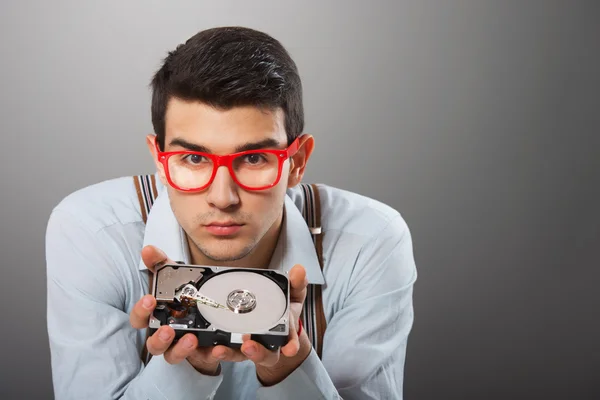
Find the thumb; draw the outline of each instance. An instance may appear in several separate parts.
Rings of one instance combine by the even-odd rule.
[[[175,264],[162,250],[152,245],[147,245],[142,249],[141,254],[142,259],[146,267],[154,273],[156,267],[166,264]]]
[[[296,264],[289,272],[290,288],[290,302],[296,302],[303,303],[305,299],[307,291],[308,281],[306,274],[305,268],[300,264]]]

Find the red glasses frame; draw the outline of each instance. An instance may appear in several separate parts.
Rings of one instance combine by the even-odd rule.
[[[155,143],[158,161],[162,164],[165,170],[167,180],[171,186],[178,190],[185,192],[191,192],[202,191],[212,184],[216,175],[218,168],[225,165],[228,168],[230,175],[237,185],[246,190],[255,191],[264,190],[275,186],[280,180],[282,172],[283,162],[295,154],[299,148],[299,136],[285,149],[280,150],[276,149],[261,149],[244,151],[225,155],[218,155],[207,153],[192,151],[178,151],[164,152],[159,149],[157,140]],[[278,170],[276,180],[271,184],[256,188],[243,185],[237,178],[233,169],[233,161],[236,157],[256,153],[267,153],[276,154],[278,161]],[[169,170],[168,161],[169,157],[182,154],[191,155],[199,155],[212,160],[213,164],[213,171],[207,183],[203,186],[198,188],[188,189],[181,188],[172,181]]]

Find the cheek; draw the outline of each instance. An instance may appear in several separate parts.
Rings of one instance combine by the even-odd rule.
[[[269,191],[258,194],[251,194],[242,198],[242,210],[247,213],[252,214],[254,220],[260,223],[265,222],[272,222],[275,216],[279,214],[282,209],[285,193],[285,188],[276,187]]]
[[[191,222],[195,216],[201,213],[201,198],[197,195],[193,195],[189,194],[187,195],[177,192],[169,191],[169,198],[172,210],[181,225],[185,226]]]

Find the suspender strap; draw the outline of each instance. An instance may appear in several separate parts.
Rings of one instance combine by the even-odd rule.
[[[140,207],[140,211],[142,215],[143,222],[146,223],[151,208],[158,194],[154,175],[139,175],[137,176],[133,176],[134,183]],[[145,342],[142,349],[141,359],[146,365],[152,356],[148,351]],[[148,293],[151,293],[153,282],[153,275],[151,271],[148,271]],[[146,339],[150,336],[149,328],[146,329]]]
[[[314,285],[310,284],[307,289],[307,295],[302,313],[303,322],[308,336],[319,357],[322,357],[323,340],[326,327],[326,320],[324,315],[321,285]],[[321,216],[320,199],[317,185],[313,184],[301,184],[304,200],[303,215],[308,225],[313,238],[321,270],[323,270],[323,254],[322,244],[323,236],[321,224]]]
[[[322,355],[323,339],[326,328],[326,320],[324,315],[321,285],[308,285],[306,298],[301,317],[308,336],[319,357]],[[321,216],[320,199],[317,185],[302,183],[301,187],[304,198],[304,205],[302,213],[312,235],[321,270],[323,270],[323,258]],[[150,210],[158,194],[154,175],[139,175],[133,177],[135,187],[137,194],[143,221],[146,223]],[[152,356],[147,350],[146,344],[144,342],[141,358],[146,365]],[[149,271],[148,276],[148,292],[151,293],[154,275]],[[145,336],[149,337],[149,327]]]
[[[138,176],[134,176],[134,183],[140,205],[140,209],[144,223],[146,223],[148,215],[153,204],[158,194],[156,186],[155,175],[140,175]]]

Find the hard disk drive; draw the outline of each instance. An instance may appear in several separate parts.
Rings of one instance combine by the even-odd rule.
[[[175,341],[189,332],[197,335],[199,346],[223,345],[239,349],[242,343],[242,335],[250,334],[252,339],[271,349],[283,346],[287,343],[289,324],[289,298],[290,286],[287,274],[276,270],[226,267],[203,266],[184,264],[169,264],[156,268],[152,292],[158,304],[150,318],[149,324],[151,335],[162,325],[169,325],[176,331]]]

